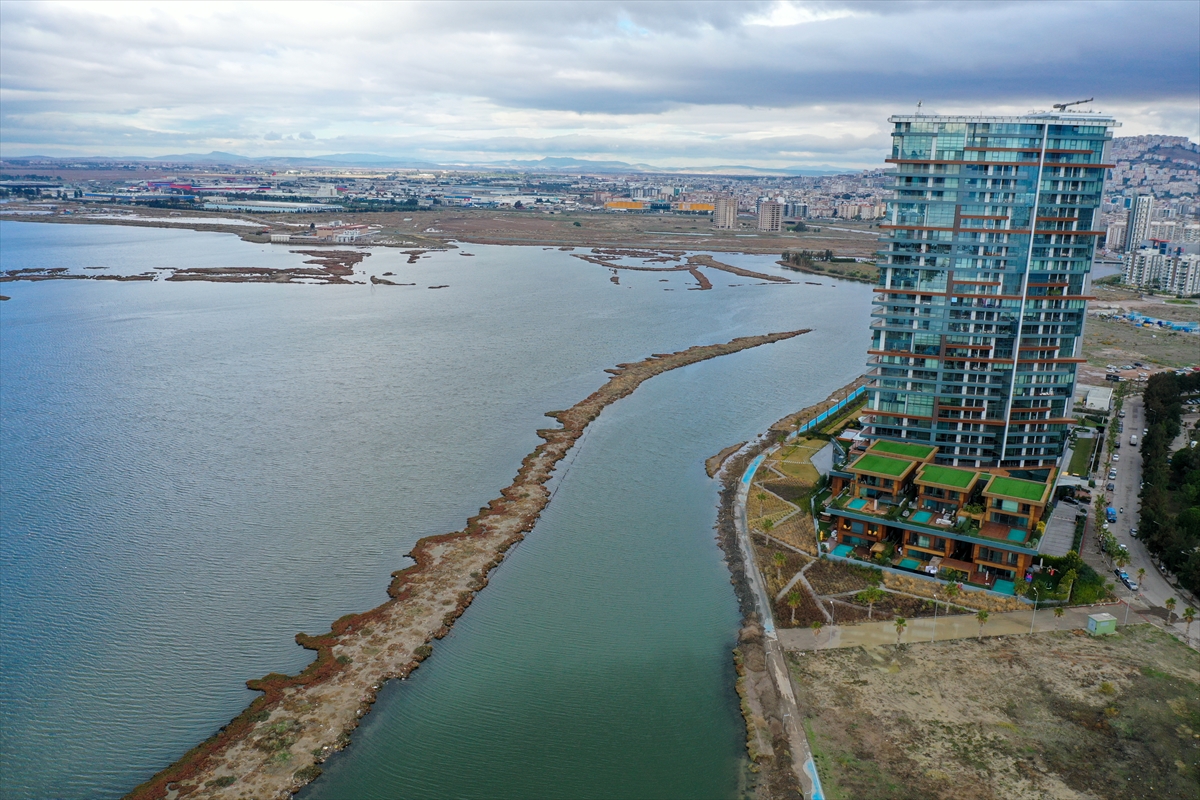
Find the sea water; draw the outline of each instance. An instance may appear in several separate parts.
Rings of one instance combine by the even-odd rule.
[[[784,272],[768,257],[737,256],[738,265],[798,279],[794,285],[770,285],[709,270],[714,290],[697,292],[688,273],[611,273],[556,249],[469,245],[409,262],[404,253],[376,247],[361,267],[414,287],[67,281],[5,283],[0,313],[0,788],[3,798],[118,797],[215,731],[254,698],[243,682],[271,671],[296,672],[312,658],[292,641],[296,632],[323,633],[332,619],[382,603],[390,574],[419,537],[455,530],[511,480],[549,410],[569,407],[599,386],[613,364],[745,335],[810,327],[813,333],[662,374],[605,411],[557,471],[554,499],[539,522],[413,678],[387,685],[347,751],[330,760],[305,797],[731,797],[744,770],[744,737],[730,661],[739,615],[714,533],[717,485],[703,473],[703,459],[730,444],[751,438],[781,415],[817,401],[863,371],[870,287]],[[286,247],[249,244],[225,233],[0,221],[0,269],[59,266],[84,274],[186,266],[296,266],[305,258]]]

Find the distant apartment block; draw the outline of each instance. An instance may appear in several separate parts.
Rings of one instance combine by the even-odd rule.
[[[1125,254],[1123,280],[1128,285],[1186,296],[1200,293],[1200,244],[1171,245],[1163,243],[1152,246],[1144,246]]]
[[[878,254],[879,275],[869,356],[869,402],[865,412],[869,438],[930,445],[938,449],[932,463],[975,470],[987,467],[1022,471],[1026,477],[1043,477],[1056,465],[1073,422],[1071,409],[1086,312],[1085,287],[1099,235],[1095,217],[1100,203],[1114,119],[1100,114],[1051,113],[1022,116],[893,116],[894,199],[889,203]]]
[[[735,229],[737,225],[738,202],[736,198],[727,196],[720,196],[715,199],[713,218],[713,227],[719,229]]]
[[[778,232],[782,230],[783,204],[777,201],[768,200],[759,202],[757,224],[757,230],[767,232]]]
[[[1127,235],[1127,224],[1124,222],[1115,222],[1109,224],[1107,228],[1105,240],[1105,247],[1110,250],[1115,251],[1124,251]]]
[[[1125,247],[1126,252],[1136,249],[1148,236],[1154,201],[1153,195],[1143,194],[1133,198],[1128,217]]]

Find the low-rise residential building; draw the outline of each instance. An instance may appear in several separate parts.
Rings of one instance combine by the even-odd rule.
[[[958,580],[1012,595],[1016,582],[1023,581],[1033,564],[1044,526],[1040,524],[1054,484],[1054,469],[1042,480],[1033,479],[1034,472],[954,467],[934,464],[937,447],[876,439],[863,453],[830,471],[832,497],[821,518],[829,527],[828,549],[836,555],[876,561],[900,570]]]

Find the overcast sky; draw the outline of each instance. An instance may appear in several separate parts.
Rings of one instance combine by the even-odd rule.
[[[934,113],[1021,113],[1095,95],[1094,109],[1116,114],[1123,124],[1117,135],[1164,133],[1200,138],[1200,2],[845,2],[595,3],[558,1],[541,3],[52,3],[0,2],[0,155],[158,155],[219,150],[248,155],[384,154],[445,163],[565,156],[677,166],[721,165],[875,167],[886,155],[888,114],[913,112],[919,99]]]

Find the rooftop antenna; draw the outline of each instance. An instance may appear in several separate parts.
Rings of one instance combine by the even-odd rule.
[[[917,106],[917,110],[916,114],[921,116],[921,110],[923,102],[923,100],[919,100]]]
[[[1078,105],[1088,103],[1093,101],[1095,97],[1084,100],[1074,101],[1066,103],[1054,104],[1053,108],[1058,111],[1065,111],[1070,106]]]

